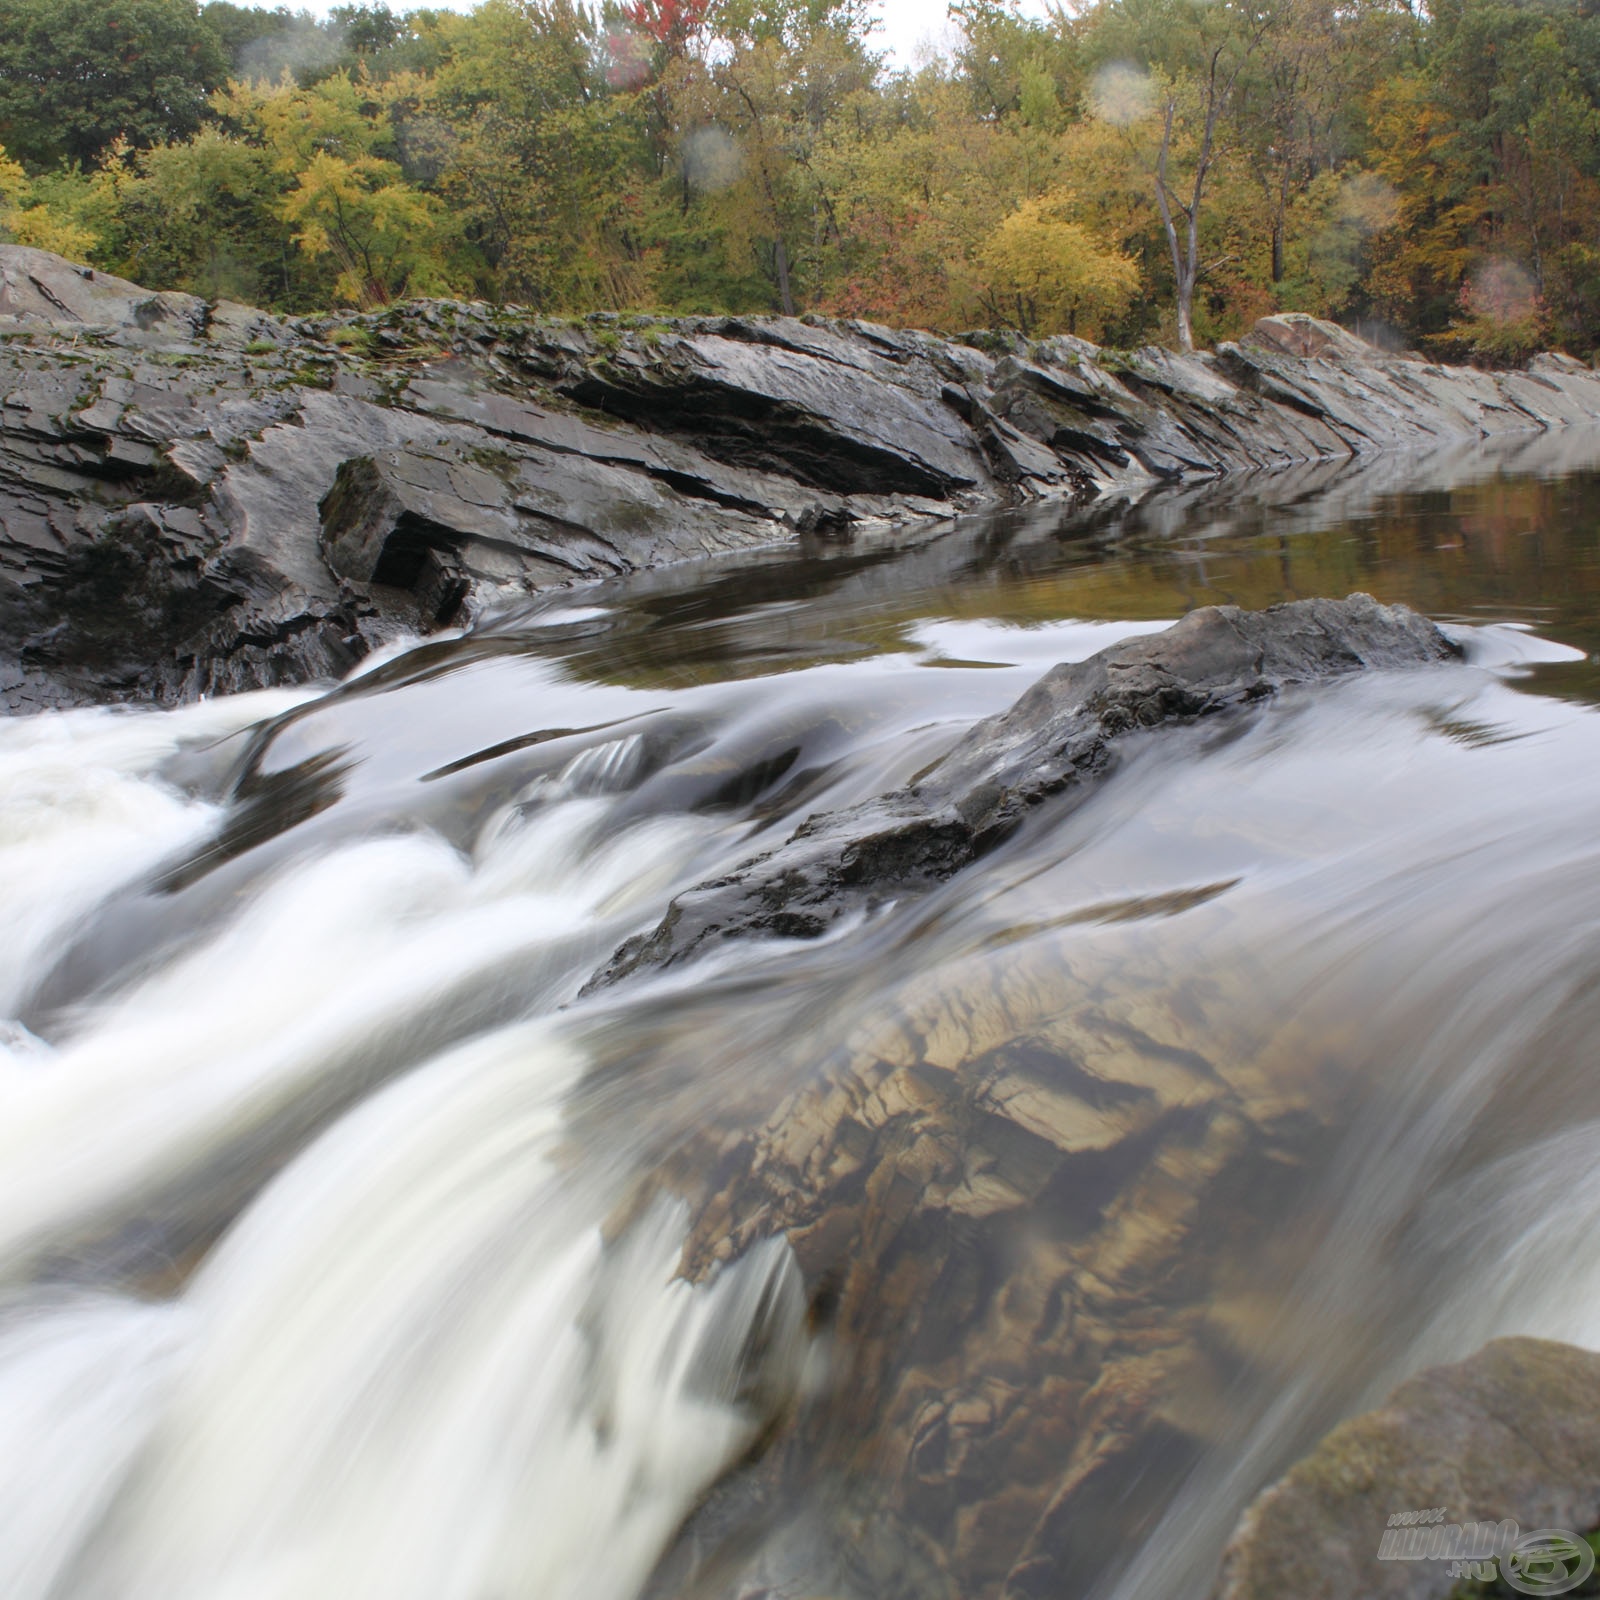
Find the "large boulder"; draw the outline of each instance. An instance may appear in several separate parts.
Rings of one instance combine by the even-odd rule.
[[[1424,1370],[1401,1384],[1378,1409],[1346,1421],[1247,1509],[1224,1555],[1215,1600],[1446,1600],[1462,1579],[1452,1551],[1500,1551],[1517,1535],[1473,1539],[1473,1533],[1513,1522],[1524,1535],[1552,1529],[1580,1536],[1600,1526],[1600,1353],[1533,1337],[1495,1340],[1464,1362]]]
[[[1259,318],[1244,342],[1278,354],[1307,358],[1366,363],[1380,356],[1377,348],[1332,322],[1302,313],[1280,313]]]

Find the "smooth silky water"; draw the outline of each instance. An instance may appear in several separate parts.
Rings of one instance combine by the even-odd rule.
[[[1027,973],[1035,1038],[1060,1017],[1181,1009],[1188,1053],[1270,1139],[1193,1204],[1179,1163],[1146,1214],[1148,1143],[1109,1139],[1080,1191],[1056,1186],[979,1237],[1000,1278],[1043,1249],[1066,1251],[1120,1206],[1179,1271],[1084,1291],[1078,1361],[1111,1384],[1152,1341],[1168,1355],[1106,1478],[1050,1547],[1064,1592],[1139,1600],[1203,1594],[1241,1506],[1327,1427],[1417,1367],[1517,1331],[1600,1345],[1600,1073],[1600,668],[1600,439],[1575,433],[1290,475],[1069,515],[1047,508],[666,573],[551,598],[475,633],[394,653],[341,686],[272,691],[170,711],[86,710],[0,724],[0,1593],[10,1600],[611,1600],[639,1594],[989,1594],[999,1579],[956,1523],[1009,1486],[968,1472],[943,1501],[907,1498],[904,1461],[874,1447],[860,1373],[883,1389],[941,1369],[939,1307],[894,1303],[845,1323],[758,1216],[709,1224],[702,1152],[780,1120],[811,1083],[938,1004],[993,995]],[[785,838],[801,819],[903,783],[1046,670],[1215,601],[1252,605],[1358,589],[1412,604],[1457,631],[1470,665],[1307,688],[1241,717],[1130,740],[1106,782],[1045,810],[1007,847],[943,887],[811,942],[754,942],[613,990],[582,991],[623,939],[656,924],[674,894]]]

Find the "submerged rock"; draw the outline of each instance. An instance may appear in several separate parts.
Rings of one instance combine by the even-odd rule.
[[[1386,1559],[1378,1559],[1393,1518],[1426,1515],[1410,1542],[1427,1549],[1430,1528],[1442,1528],[1436,1550],[1465,1546],[1449,1529],[1515,1521],[1524,1535],[1551,1528],[1579,1536],[1600,1524],[1600,1354],[1556,1342],[1522,1337],[1496,1340],[1462,1363],[1425,1370],[1402,1383],[1379,1408],[1345,1422],[1248,1508],[1225,1553],[1214,1600],[1279,1600],[1289,1594],[1309,1600],[1445,1600],[1461,1581],[1450,1557],[1396,1559],[1402,1541],[1392,1533]],[[1554,1594],[1563,1590],[1535,1583],[1524,1592]]]
[[[810,1412],[782,1451],[719,1490],[668,1559],[660,1593],[848,1593],[936,1600],[1033,1600],[1086,1592],[1107,1572],[1107,1547],[1134,1549],[1156,1507],[1196,1464],[1219,1423],[1193,1397],[1223,1394],[1242,1357],[1215,1295],[1218,1252],[1261,1237],[1337,1111],[1315,1074],[1329,1039],[1302,1039],[1287,1022],[1266,1047],[1233,995],[1270,984],[1237,946],[1176,960],[1160,939],[1084,937],[1080,925],[1140,927],[1229,893],[1228,881],[1149,901],[1101,905],[940,955],[937,937],[920,944],[930,963],[896,984],[874,975],[872,1001],[846,1043],[819,1062],[783,1038],[706,1041],[722,1023],[709,1006],[685,1032],[687,1051],[748,1063],[708,1126],[703,1119],[654,1179],[690,1206],[688,1273],[700,1277],[765,1238],[785,1237],[840,1352],[834,1395]],[[1005,836],[1032,806],[1108,769],[1119,741],[1144,729],[1240,711],[1290,685],[1451,660],[1455,647],[1416,613],[1357,596],[1249,612],[1220,607],[1049,673],[1007,712],[978,724],[908,790],[808,822],[787,845],[678,900],[654,933],[624,948],[597,983],[682,960],[723,940],[817,933],[848,913],[923,892]],[[773,1537],[735,1583],[716,1576],[720,1563],[742,1560],[729,1529],[765,1516],[773,1529],[819,1477],[856,1485],[845,1555],[824,1536]]]
[[[1230,948],[1224,973],[1173,961],[1157,941],[1079,937],[1064,929],[938,960],[892,986],[873,974],[873,999],[839,1048],[816,1060],[810,1037],[738,1037],[744,1070],[653,1180],[690,1206],[689,1276],[702,1278],[766,1238],[787,1239],[833,1356],[830,1382],[767,1458],[722,1486],[685,1530],[653,1595],[841,1594],[913,1600],[1034,1600],[1092,1592],[1113,1550],[1135,1550],[1160,1502],[1201,1456],[1214,1423],[1185,1396],[1224,1393],[1240,1356],[1212,1302],[1219,1250],[1262,1236],[1273,1205],[1323,1127],[1316,1101],[1282,1065],[1305,1059],[1295,1039],[1272,1061],[1221,996],[1262,979]],[[750,1023],[706,1004],[683,1034],[684,1063],[736,1047],[717,1031]],[[815,1510],[818,1526],[783,1537],[791,1518]]]
[[[689,959],[715,942],[761,936],[815,938],[849,913],[873,910],[888,900],[949,877],[1003,840],[1038,802],[1107,769],[1117,739],[1145,728],[1205,717],[1260,701],[1289,686],[1371,669],[1424,665],[1450,659],[1457,650],[1435,626],[1404,606],[1385,607],[1364,594],[1343,600],[1298,600],[1255,613],[1225,606],[1197,609],[1163,633],[1122,642],[1084,661],[1055,667],[1005,713],[982,721],[907,790],[805,821],[786,844],[676,899],[656,929],[623,945],[596,984]]]
[[[1069,499],[1600,417],[1600,378],[1565,358],[1540,358],[1525,374],[1456,371],[1381,352],[1312,319],[1268,318],[1248,340],[1187,358],[1154,348],[1119,356],[1074,339],[976,335],[960,339],[817,318],[553,319],[476,303],[413,302],[372,314],[297,320],[145,289],[38,250],[0,245],[0,698],[7,709],[133,697],[170,700],[339,673],[396,632],[470,622],[486,608],[547,588],[706,554],[938,517],[988,504]]]

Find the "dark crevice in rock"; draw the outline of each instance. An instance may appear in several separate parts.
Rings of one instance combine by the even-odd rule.
[[[592,374],[562,387],[564,393],[578,402],[655,431],[685,438],[713,459],[735,467],[787,477],[814,488],[842,494],[909,495],[941,499],[954,489],[972,486],[974,479],[937,473],[915,459],[845,439],[806,414],[761,395],[694,385],[666,386],[656,393],[640,393]]]

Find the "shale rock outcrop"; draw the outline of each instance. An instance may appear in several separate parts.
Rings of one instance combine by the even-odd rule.
[[[1527,372],[1484,374],[1381,353],[1311,318],[1267,318],[1250,338],[1207,355],[1102,352],[1077,339],[974,335],[959,339],[809,318],[551,319],[476,303],[415,302],[371,314],[296,320],[144,289],[40,251],[0,245],[0,703],[10,709],[139,696],[170,700],[338,673],[395,631],[469,622],[486,608],[549,587],[700,555],[937,517],[994,503],[1066,498],[1587,420],[1600,415],[1600,379],[1567,358],[1541,356]]]

